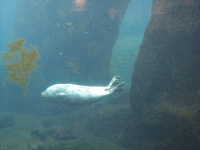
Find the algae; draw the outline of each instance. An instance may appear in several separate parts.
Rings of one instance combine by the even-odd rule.
[[[14,82],[18,84],[24,88],[27,89],[27,83],[30,77],[30,75],[35,68],[37,68],[36,64],[39,54],[36,47],[32,46],[31,45],[30,50],[28,49],[24,46],[25,40],[23,39],[15,41],[13,43],[9,43],[8,42],[7,47],[9,50],[8,52],[3,52],[3,56],[5,63],[6,66],[8,70],[7,80]]]

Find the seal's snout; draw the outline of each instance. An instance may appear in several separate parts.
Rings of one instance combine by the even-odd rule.
[[[48,94],[45,92],[43,92],[41,93],[42,97],[48,97]]]

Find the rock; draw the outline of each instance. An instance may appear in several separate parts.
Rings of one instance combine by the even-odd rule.
[[[71,140],[76,139],[76,136],[74,132],[70,130],[64,129],[60,129],[55,132],[55,136],[54,137],[58,140]]]
[[[140,122],[139,122],[134,126],[125,134],[123,134],[124,137],[118,142],[122,146],[127,145],[133,149],[161,149],[165,150],[172,149],[172,150],[179,149],[186,149],[190,148],[196,150],[194,149],[198,149],[198,139],[196,138],[197,134],[195,130],[196,130],[192,123],[188,120],[175,114],[172,114],[168,112],[160,112],[155,114],[149,118]],[[127,137],[131,137],[132,140],[127,143]]]
[[[39,138],[40,140],[44,140],[46,137],[51,136],[49,137],[54,136],[55,139],[60,140],[71,140],[76,139],[76,136],[74,132],[70,130],[66,129],[59,129],[57,130],[48,130],[44,131],[34,130],[31,132],[31,136],[35,136]]]
[[[6,116],[1,119],[0,120],[0,128],[5,128],[10,127],[15,125],[14,117],[10,115]]]
[[[39,140],[43,140],[47,137],[45,136],[50,136],[54,134],[55,134],[55,130],[51,130],[41,131],[35,130],[31,132],[31,136],[35,136],[39,138],[41,139]]]
[[[120,140],[122,135],[123,136],[124,131],[130,132],[131,130],[127,127],[132,126],[131,114],[129,108],[125,107],[123,108],[122,106],[122,109],[118,108],[115,109],[113,105],[112,107],[113,111],[110,111],[110,109],[105,110],[101,112],[101,111],[95,115],[94,116],[94,117],[89,120],[86,126],[86,129],[90,132],[92,132],[95,136],[102,137],[108,139],[113,142],[119,145],[118,141]]]
[[[28,148],[27,146],[28,150],[45,150],[45,146],[44,146],[43,142],[42,142],[38,140],[34,140],[36,141],[32,141],[28,143]]]
[[[38,137],[42,140],[44,140],[46,136],[46,132],[35,130],[31,132],[31,136],[35,136],[34,135]]]
[[[200,2],[195,0],[186,2],[178,1],[158,0],[154,0],[153,5],[152,14],[144,36],[134,68],[130,93],[131,97],[130,101],[132,110],[136,117],[136,120],[149,113],[150,109],[152,110],[155,105],[152,103],[156,103],[162,100],[161,96],[165,93],[165,95],[169,95],[169,101],[185,105],[189,105],[199,99],[198,92],[200,85],[200,78],[199,74],[200,66],[200,56],[199,58],[200,45],[199,41],[200,37],[200,19],[199,21],[200,13],[199,6]]]

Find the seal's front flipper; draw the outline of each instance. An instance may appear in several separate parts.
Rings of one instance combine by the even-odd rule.
[[[56,96],[58,98],[63,98],[67,96],[67,94],[65,93],[57,93]]]

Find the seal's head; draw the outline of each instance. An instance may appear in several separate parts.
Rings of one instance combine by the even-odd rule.
[[[49,92],[45,91],[41,93],[42,97],[48,97],[48,93]]]
[[[60,93],[59,86],[58,85],[55,85],[48,87],[45,91],[41,93],[42,97],[47,98],[53,98],[57,97],[57,94]]]

